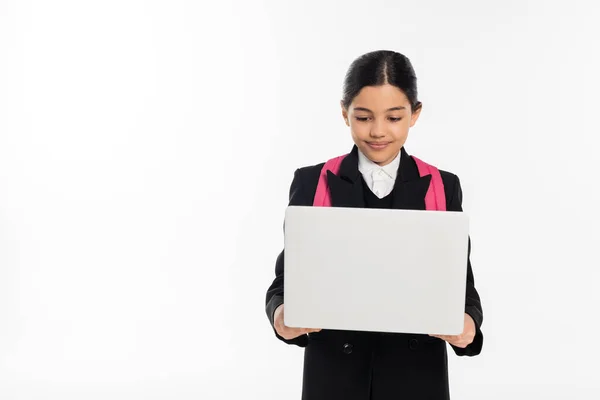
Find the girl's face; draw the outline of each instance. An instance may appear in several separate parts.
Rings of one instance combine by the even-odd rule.
[[[411,112],[410,102],[404,93],[395,86],[387,84],[380,86],[365,86],[354,99],[348,109],[342,108],[342,113],[346,123],[350,128],[353,140],[361,152],[372,161],[382,166],[391,162],[397,155],[407,139],[409,128],[415,125],[420,113],[420,108],[415,112]]]

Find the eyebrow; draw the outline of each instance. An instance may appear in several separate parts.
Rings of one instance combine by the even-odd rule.
[[[402,106],[396,106],[398,107],[394,107],[390,108],[387,110],[385,111],[397,111],[404,110],[407,108]],[[354,110],[357,111],[363,111],[373,113],[370,109],[363,107],[355,107]]]

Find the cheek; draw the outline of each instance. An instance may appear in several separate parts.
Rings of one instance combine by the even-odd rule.
[[[350,126],[352,134],[354,137],[365,138],[369,136],[370,134],[370,128],[369,124],[363,123],[352,123],[351,121]]]
[[[397,139],[401,139],[406,137],[408,133],[410,125],[410,120],[404,120],[396,124],[395,123],[391,129],[391,133],[393,137]]]

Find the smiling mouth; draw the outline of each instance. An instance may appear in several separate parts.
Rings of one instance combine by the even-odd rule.
[[[386,147],[391,143],[389,142],[367,142],[367,145],[372,148],[375,149],[382,149]]]

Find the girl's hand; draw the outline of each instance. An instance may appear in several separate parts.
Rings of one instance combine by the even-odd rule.
[[[472,318],[469,314],[465,313],[465,317],[464,328],[463,333],[459,335],[428,335],[444,340],[450,344],[460,348],[464,348],[473,342],[476,332],[476,327],[474,322]]]
[[[290,340],[298,337],[305,334],[319,331],[322,329],[300,328],[296,328],[288,327],[284,325],[284,308],[282,303],[276,310],[274,314],[274,326],[277,333],[286,340]]]

